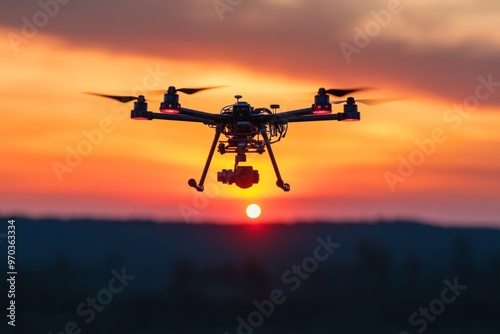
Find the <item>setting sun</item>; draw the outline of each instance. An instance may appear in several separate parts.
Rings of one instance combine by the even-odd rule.
[[[261,213],[261,208],[256,204],[251,204],[247,207],[246,212],[247,216],[250,218],[254,219],[259,217]]]

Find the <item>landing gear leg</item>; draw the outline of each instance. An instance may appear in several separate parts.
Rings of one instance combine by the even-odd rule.
[[[266,128],[264,124],[261,124],[260,129],[261,134],[264,139],[265,144],[267,149],[274,169],[277,179],[276,185],[280,188],[284,190],[286,192],[290,191],[290,186],[288,183],[284,183],[284,182],[280,174],[280,172],[273,152],[270,141],[267,135]]]
[[[190,179],[187,184],[191,187],[195,188],[197,191],[201,192],[205,189],[203,185],[205,181],[208,170],[212,159],[216,146],[220,136],[220,134],[223,129],[224,124],[218,124],[214,138],[212,143],[206,163],[201,176],[200,181],[197,185],[197,183],[195,179]]]

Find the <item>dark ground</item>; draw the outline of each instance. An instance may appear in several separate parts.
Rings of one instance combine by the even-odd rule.
[[[447,228],[404,222],[368,224],[313,224],[246,226],[193,225],[138,222],[28,220],[16,218],[16,328],[8,326],[6,316],[6,238],[0,239],[2,274],[2,333],[142,333],[146,334],[159,333],[390,333],[500,333],[500,230]],[[6,233],[5,223],[0,233]]]

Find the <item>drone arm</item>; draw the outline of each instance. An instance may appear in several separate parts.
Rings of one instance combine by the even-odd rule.
[[[300,109],[289,111],[274,114],[270,114],[264,115],[261,117],[266,121],[277,120],[281,120],[285,121],[291,118],[312,114],[312,108],[310,107],[308,108]]]
[[[216,114],[185,108],[180,108],[179,112],[181,115],[190,116],[198,119],[202,119],[205,121],[209,121],[217,123],[226,121],[228,118],[226,115]]]
[[[186,115],[171,113],[157,113],[138,108],[131,110],[131,119],[148,120],[158,119],[163,120],[169,120],[190,122],[194,122],[203,123],[209,125],[213,125],[217,124],[216,122],[209,120],[197,117]]]
[[[196,122],[208,124],[216,124],[216,123],[210,120],[200,118],[187,115],[178,114],[174,114],[158,113],[150,112],[151,118],[147,118],[150,119],[171,120],[181,121],[192,122]]]
[[[342,113],[335,113],[337,114],[316,115],[299,116],[287,119],[288,122],[302,122],[319,121],[323,121],[334,120],[341,121],[343,120],[341,116]]]

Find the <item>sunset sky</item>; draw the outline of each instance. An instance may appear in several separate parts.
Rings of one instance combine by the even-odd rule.
[[[447,226],[500,226],[500,2],[492,0],[393,1],[205,0],[170,1],[93,0],[6,1],[0,11],[0,89],[2,96],[0,131],[0,214],[51,217],[137,218],[164,221],[249,223],[244,210],[250,202],[262,206],[261,222],[282,222],[332,220],[418,219]],[[290,124],[287,137],[273,146],[284,181],[292,185],[289,194],[275,186],[275,176],[267,152],[260,156],[250,156],[247,165],[253,165],[262,175],[259,184],[245,190],[216,183],[217,170],[232,168],[235,156],[215,154],[203,194],[186,185],[189,178],[199,179],[215,131],[201,124],[158,121],[134,121],[128,118],[132,103],[126,105],[88,95],[81,92],[130,95],[142,94],[147,89],[165,89],[169,86],[184,87],[223,85],[228,87],[180,97],[181,106],[219,114],[220,108],[234,102],[235,93],[257,108],[280,103],[281,111],[309,107],[318,88],[378,87],[353,95],[358,98],[399,98],[403,100],[375,106],[359,105],[362,121],[353,123],[327,122]],[[149,101],[149,110],[158,111],[158,102]],[[78,158],[67,152],[86,152]],[[161,96],[145,96],[152,100],[161,100]],[[62,174],[57,168],[68,166]]]

